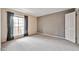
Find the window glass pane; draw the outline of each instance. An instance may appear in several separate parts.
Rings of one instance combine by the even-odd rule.
[[[22,24],[19,23],[19,26],[22,27],[24,26],[24,23]]]
[[[12,18],[14,19],[14,36],[23,35],[24,33],[24,18],[16,17]]]
[[[13,17],[14,23],[18,23],[18,17]]]
[[[18,29],[19,31],[18,27],[15,27],[14,30],[14,36],[18,36]]]
[[[19,18],[19,34],[24,34],[24,18]]]

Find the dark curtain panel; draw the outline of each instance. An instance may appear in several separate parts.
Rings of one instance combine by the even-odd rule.
[[[28,16],[24,16],[25,21],[24,24],[24,36],[28,36]]]
[[[13,40],[14,39],[13,34],[13,19],[14,13],[10,12],[7,12],[7,31],[8,29],[7,37],[7,41]]]

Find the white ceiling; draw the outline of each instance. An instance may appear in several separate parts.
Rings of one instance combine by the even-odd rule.
[[[51,14],[56,12],[65,11],[63,10],[68,10],[70,8],[13,8],[14,10],[22,12],[30,15],[37,16],[37,17],[46,15]]]

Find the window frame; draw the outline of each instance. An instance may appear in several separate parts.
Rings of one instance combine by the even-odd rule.
[[[20,25],[19,20],[19,18],[23,18],[23,22],[24,21],[24,17],[17,16],[13,16],[13,17],[17,17],[18,21],[18,35],[16,35],[14,34],[14,30],[13,28],[13,33],[14,37],[20,37],[24,36],[24,32],[23,34],[20,34],[20,28],[19,23]],[[25,27],[23,26],[22,26],[23,28]],[[14,18],[13,21],[14,23]],[[14,24],[13,26],[15,27]],[[24,25],[24,22],[23,23]]]

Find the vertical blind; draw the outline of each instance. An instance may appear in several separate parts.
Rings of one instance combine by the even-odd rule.
[[[14,13],[10,12],[7,12],[7,31],[8,29],[7,37],[7,41],[14,39],[13,34],[13,23],[14,25],[13,20]]]
[[[24,36],[28,36],[28,16],[24,16],[25,21],[24,24],[25,28],[24,26]]]

